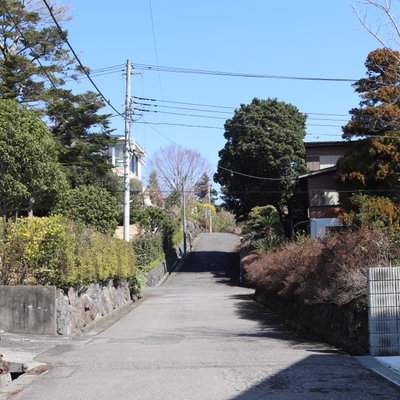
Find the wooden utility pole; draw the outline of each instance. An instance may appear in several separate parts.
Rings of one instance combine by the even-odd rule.
[[[130,157],[130,148],[131,114],[131,72],[131,63],[128,58],[126,65],[126,87],[125,110],[125,133],[124,156],[124,197],[123,208],[124,212],[123,225],[123,237],[125,241],[129,242],[130,238]]]

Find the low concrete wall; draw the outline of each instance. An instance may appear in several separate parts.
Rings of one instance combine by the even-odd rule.
[[[152,270],[145,273],[145,278],[146,286],[151,287],[157,286],[167,273],[171,272],[175,268],[177,261],[184,255],[183,243],[173,247],[173,250],[169,253],[165,260],[162,260],[159,265],[152,269]]]
[[[31,333],[49,335],[56,335],[56,286],[6,286],[2,285],[0,288],[0,329],[8,332],[19,333]]]
[[[125,280],[115,284],[111,280],[106,284],[93,284],[78,288],[60,289],[53,286],[0,286],[0,329],[12,333],[55,335],[72,335],[83,329],[92,322],[100,319],[126,304],[132,302],[129,285]]]

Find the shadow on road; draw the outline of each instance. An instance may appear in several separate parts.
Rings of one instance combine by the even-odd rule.
[[[279,400],[326,400],[330,399],[341,400],[354,400],[358,399],[369,400],[375,399],[392,400],[399,398],[400,391],[362,367],[357,361],[349,357],[330,354],[318,355],[314,354],[306,357],[302,360],[279,372],[268,376],[257,384],[247,389],[239,395],[230,400],[256,400],[260,399]]]
[[[208,251],[194,251],[189,254],[182,264],[177,273],[200,273],[209,272],[214,275],[218,283],[236,286],[239,282],[239,266],[240,260],[238,252]]]
[[[287,354],[293,351],[301,352],[305,355],[302,360],[276,373],[268,373],[268,366],[264,372],[264,378],[257,384],[245,389],[242,393],[230,400],[255,400],[259,399],[280,400],[323,400],[327,399],[344,400],[362,399],[367,400],[377,399],[390,400],[400,398],[400,390],[375,375],[360,365],[358,361],[340,351],[320,342],[312,335],[287,326],[275,315],[262,306],[252,301],[252,296],[240,294],[230,297],[235,301],[236,313],[240,319],[249,319],[257,322],[257,328],[250,332],[242,332],[237,335],[245,341],[263,338],[279,341],[279,347]],[[279,358],[278,364],[284,365],[285,354],[282,354],[282,359]],[[266,364],[270,363],[270,360],[266,359]]]

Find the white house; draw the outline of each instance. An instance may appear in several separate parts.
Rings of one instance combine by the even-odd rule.
[[[130,167],[130,179],[137,179],[142,182],[142,168],[145,164],[144,160],[147,155],[143,148],[133,139],[131,138],[129,145]],[[123,177],[124,173],[124,156],[125,136],[116,136],[117,140],[115,144],[109,147],[109,155],[111,163],[114,166],[113,171],[119,176]]]

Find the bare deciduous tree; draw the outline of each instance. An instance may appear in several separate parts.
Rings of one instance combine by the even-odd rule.
[[[203,158],[199,152],[189,149],[185,149],[176,145],[172,145],[160,149],[150,162],[151,167],[155,170],[159,179],[163,189],[180,192],[182,189],[182,183],[185,191],[191,191],[196,183],[204,173],[208,173],[210,168],[208,162]]]
[[[363,27],[385,48],[396,48],[400,47],[400,28],[399,24],[400,12],[400,0],[347,0],[353,9]],[[373,19],[374,23],[370,23],[371,19]]]

